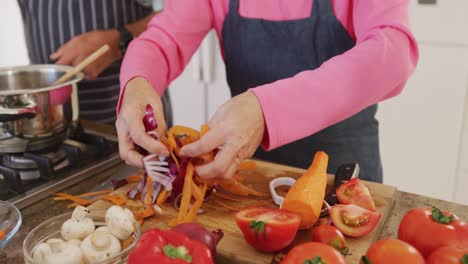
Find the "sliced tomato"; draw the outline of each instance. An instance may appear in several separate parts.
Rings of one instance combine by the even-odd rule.
[[[237,224],[242,232],[245,239],[249,244],[258,250],[265,252],[274,252],[282,249],[288,246],[294,239],[298,230],[301,220],[299,215],[280,209],[266,208],[260,207],[262,208],[251,208],[240,211],[235,216]]]
[[[431,253],[427,260],[427,264],[437,264],[441,263],[446,264],[468,264],[468,248],[466,248],[459,246],[447,246],[439,248]]]
[[[323,263],[344,264],[346,263],[343,256],[337,250],[330,246],[322,243],[316,242],[309,242],[304,244],[299,245],[290,250],[284,259],[280,264],[300,264],[307,263],[305,264],[314,263]]]
[[[368,188],[362,183],[359,178],[354,178],[342,184],[337,188],[336,193],[338,201],[342,204],[354,204],[366,209],[373,211],[377,210],[376,209],[374,202]]]
[[[330,216],[334,225],[344,234],[351,237],[360,237],[366,235],[372,231],[377,225],[381,217],[380,213],[371,211],[360,207],[351,203],[350,205],[334,205],[330,210]]]
[[[406,242],[394,239],[387,239],[385,240],[380,240],[374,243],[368,250],[365,257],[362,258],[362,264],[368,264],[366,263],[377,264],[396,264],[394,263],[403,264],[424,264],[425,261],[422,255],[412,246]]]
[[[339,231],[336,227],[329,225],[321,225],[314,227],[312,230],[312,241],[323,243],[327,244],[338,250],[343,254],[347,254],[347,252],[346,241],[341,231]]]

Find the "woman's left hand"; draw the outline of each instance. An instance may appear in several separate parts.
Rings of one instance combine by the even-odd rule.
[[[265,123],[262,108],[255,94],[249,91],[247,91],[231,99],[219,108],[213,117],[208,123],[210,129],[208,133],[198,141],[183,147],[180,152],[180,156],[195,157],[213,150],[217,148],[221,148],[212,162],[196,168],[197,174],[204,178],[212,178],[216,177],[225,178],[230,178],[235,172],[240,162],[247,158],[252,157],[262,140],[265,129]]]

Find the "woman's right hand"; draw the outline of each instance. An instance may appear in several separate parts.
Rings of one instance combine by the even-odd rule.
[[[121,158],[129,165],[143,167],[142,159],[143,155],[137,151],[137,145],[147,150],[148,152],[166,156],[170,156],[166,146],[146,133],[143,123],[143,119],[145,114],[147,104],[150,104],[153,108],[158,126],[157,131],[158,135],[165,134],[167,128],[166,123],[164,118],[163,107],[161,98],[144,78],[138,77],[128,82],[124,92],[120,111],[116,123],[119,145],[119,150]]]

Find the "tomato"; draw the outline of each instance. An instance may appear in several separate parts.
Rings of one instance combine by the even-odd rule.
[[[354,204],[366,209],[373,211],[376,210],[374,202],[367,187],[361,182],[359,178],[354,178],[342,184],[337,188],[336,193],[338,201],[342,204]]]
[[[430,253],[438,248],[449,245],[458,245],[468,247],[468,225],[455,215],[445,211],[442,211],[434,207],[426,207],[422,208],[416,208],[409,210],[400,223],[398,234],[398,238],[411,244],[423,254],[423,256],[428,257]]]
[[[446,246],[440,248],[436,250],[431,253],[427,260],[427,264],[437,264],[441,263],[446,264],[468,264],[468,247],[462,248],[464,247],[452,246]]]
[[[342,233],[336,227],[329,225],[321,225],[314,227],[312,230],[312,241],[328,244],[329,245],[343,253],[347,253],[346,241]]]
[[[237,224],[242,232],[245,239],[250,245],[259,250],[265,252],[275,252],[288,246],[294,239],[299,227],[301,219],[298,215],[281,209],[263,208],[250,208],[238,212],[235,216]]]
[[[322,243],[316,242],[309,242],[307,243],[301,244],[291,249],[281,263],[281,264],[285,264],[322,263],[345,264],[344,258],[337,250],[330,246]]]
[[[396,264],[394,263],[403,264],[424,264],[425,262],[423,256],[412,246],[406,242],[394,239],[389,239],[385,240],[380,240],[374,243],[368,250],[365,257],[361,260],[361,264]]]
[[[377,225],[381,217],[380,213],[375,212],[365,209],[353,204],[348,205],[334,205],[330,210],[330,216],[334,225],[344,234],[351,237],[360,237],[366,235],[372,231]]]

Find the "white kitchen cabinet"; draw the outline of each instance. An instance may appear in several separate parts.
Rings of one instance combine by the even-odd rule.
[[[192,58],[192,59],[185,69],[183,73],[169,85],[169,90],[171,98],[173,117],[173,123],[176,125],[183,125],[198,129],[205,121],[205,110],[206,106],[205,97],[205,87],[201,80],[196,78],[195,73],[198,67],[198,61]],[[194,57],[198,56],[198,52]]]
[[[462,45],[468,45],[468,32],[467,28],[468,22],[468,18],[467,14],[468,10],[468,0],[410,0],[409,10],[412,29],[417,38],[420,42],[435,43],[444,43]],[[422,4],[419,2],[433,2],[436,4]]]
[[[196,128],[210,119],[221,105],[230,98],[230,92],[226,80],[225,68],[220,51],[218,40],[215,31],[211,31],[205,38],[200,47],[194,55],[184,72],[170,85],[171,98],[174,115],[174,123],[187,125]]]
[[[448,200],[453,200],[456,188],[455,183],[460,181],[460,177],[456,180],[464,111],[468,81],[467,77],[468,69],[468,48],[445,47],[421,44],[420,49],[421,54],[419,64],[416,71],[407,84],[402,95],[381,104],[378,115],[380,121],[381,151],[383,162],[385,183],[396,186],[401,190],[408,191]]]

